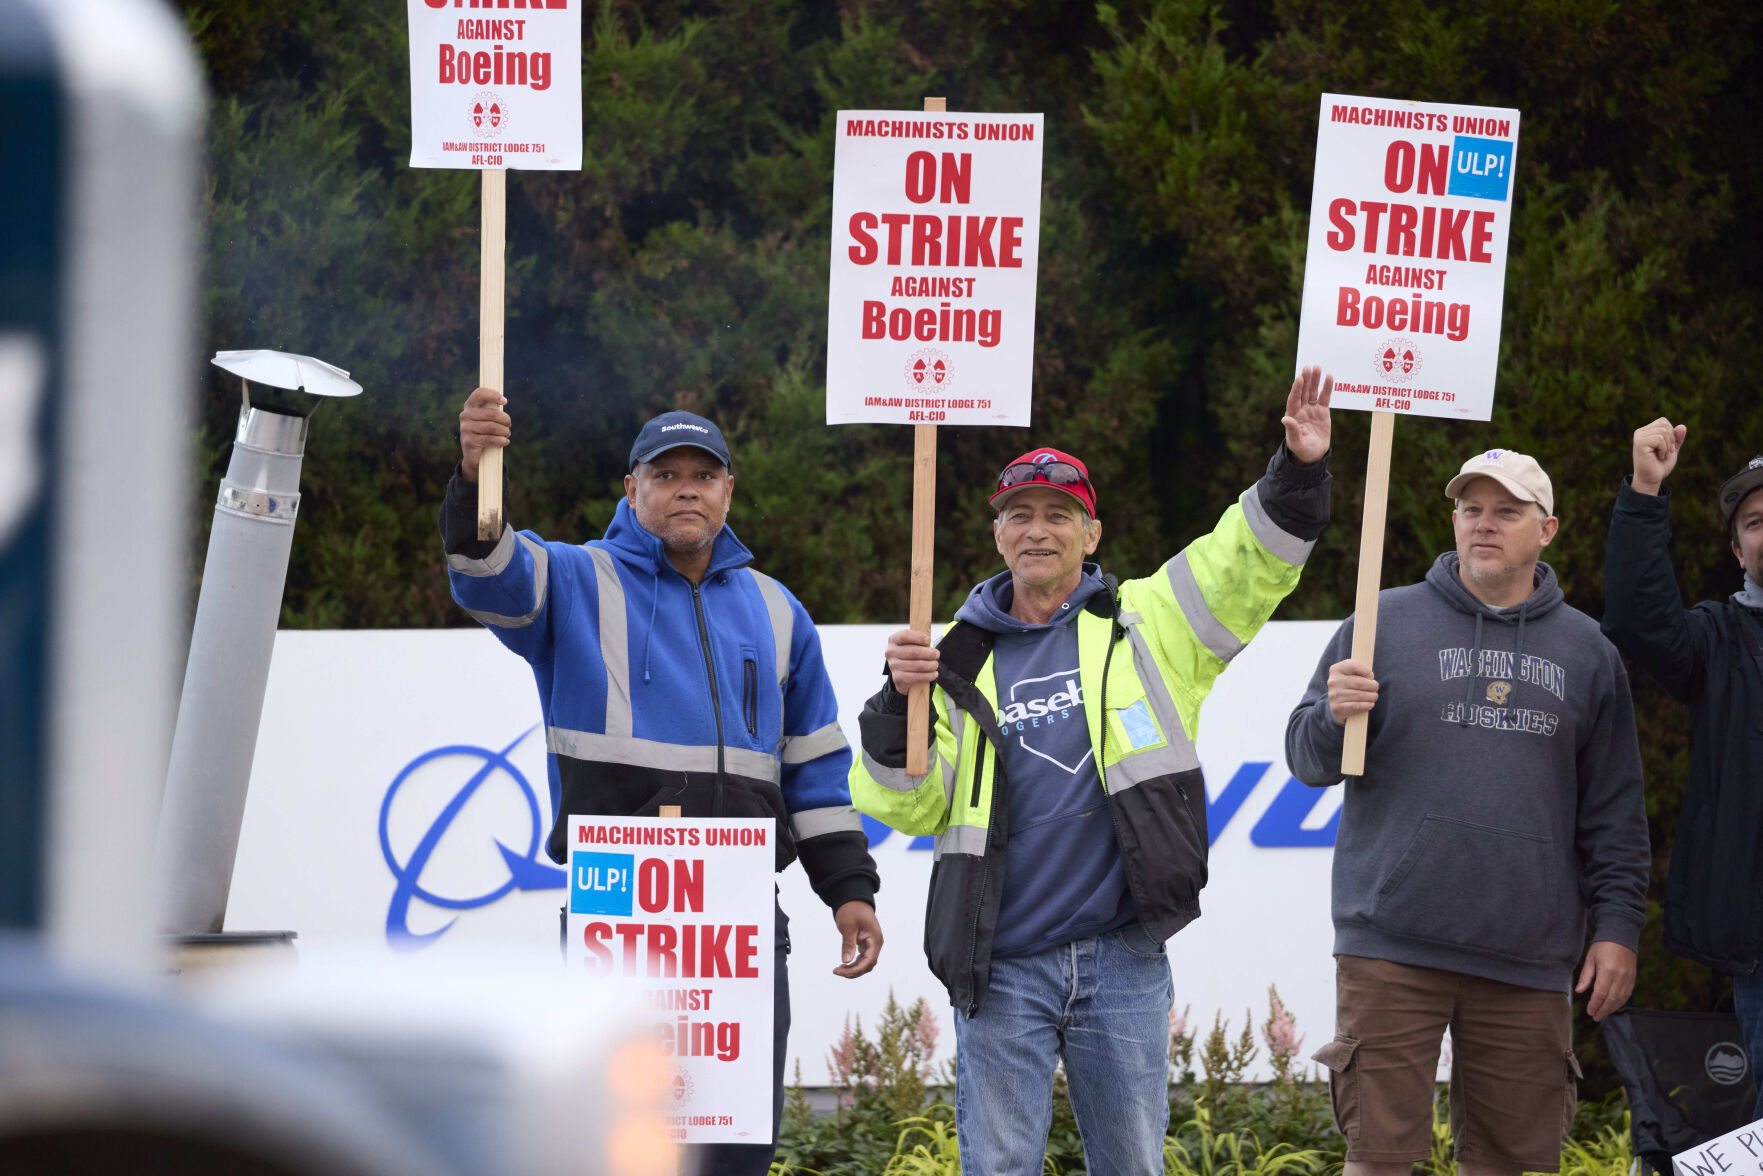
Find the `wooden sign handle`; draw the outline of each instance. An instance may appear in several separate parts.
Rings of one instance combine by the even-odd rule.
[[[1351,657],[1369,666],[1373,665],[1393,432],[1395,413],[1373,412],[1368,459]],[[1362,776],[1364,768],[1369,712],[1352,716],[1346,721],[1341,769],[1343,776]]]
[[[681,806],[675,805],[663,805],[658,807],[657,817],[668,819],[680,819],[682,810]]]
[[[504,381],[504,287],[506,170],[482,170],[480,257],[480,363],[479,386],[494,389],[506,396]],[[503,527],[503,449],[490,448],[481,456],[478,479],[478,539],[499,540]]]
[[[914,466],[909,613],[909,628],[928,635],[930,631],[933,582],[937,425],[919,423],[914,430]],[[928,746],[930,722],[930,683],[922,683],[908,690],[907,775],[922,776],[928,772]],[[927,112],[946,112],[946,98],[926,96],[923,109]]]

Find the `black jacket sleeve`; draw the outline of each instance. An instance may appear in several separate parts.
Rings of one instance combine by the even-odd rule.
[[[478,540],[477,535],[477,484],[464,481],[458,466],[448,483],[440,511],[439,526],[446,554],[463,556],[470,559],[486,559],[497,546],[497,540]],[[504,529],[509,526],[505,514]]]
[[[1670,558],[1669,494],[1647,495],[1634,491],[1625,476],[1614,507],[1607,544],[1605,565],[1606,605],[1601,628],[1610,641],[1681,701],[1690,701],[1701,683],[1710,645],[1709,618],[1684,608]]]
[[[1305,541],[1313,541],[1319,537],[1329,521],[1332,478],[1327,466],[1327,454],[1311,464],[1299,464],[1283,441],[1270,460],[1265,474],[1257,484],[1257,495],[1271,520],[1281,529]]]

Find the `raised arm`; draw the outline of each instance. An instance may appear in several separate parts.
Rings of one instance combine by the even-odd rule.
[[[1661,487],[1674,468],[1688,430],[1661,417],[1635,431],[1632,441],[1633,474],[1619,490],[1609,530],[1605,564],[1606,606],[1602,626],[1605,636],[1678,699],[1688,699],[1698,683],[1706,654],[1705,637],[1693,614],[1684,608],[1670,557],[1669,496]]]
[[[1123,604],[1141,615],[1148,638],[1158,646],[1161,659],[1175,671],[1172,682],[1187,730],[1196,734],[1199,707],[1216,677],[1257,632],[1297,584],[1302,567],[1329,518],[1330,476],[1324,462],[1329,449],[1332,380],[1315,367],[1306,367],[1294,381],[1285,404],[1283,443],[1270,461],[1265,475],[1229,507],[1211,532],[1194,540],[1152,576],[1123,584]]]
[[[556,627],[550,590],[550,554],[541,538],[528,532],[515,532],[505,521],[502,535],[492,542],[477,539],[476,479],[479,463],[487,449],[507,447],[511,438],[511,422],[502,397],[495,390],[479,387],[470,394],[460,415],[461,466],[449,481],[440,514],[440,529],[447,558],[453,599],[508,647],[531,662],[541,662],[550,658]]]

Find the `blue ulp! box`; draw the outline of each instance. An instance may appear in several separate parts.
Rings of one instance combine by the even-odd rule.
[[[570,869],[570,912],[576,914],[597,914],[629,917],[632,913],[632,892],[634,869],[634,855],[579,852],[572,855]]]
[[[1506,201],[1510,191],[1514,144],[1508,141],[1458,135],[1454,138],[1448,195]]]

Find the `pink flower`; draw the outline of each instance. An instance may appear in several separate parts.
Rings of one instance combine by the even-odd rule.
[[[921,1074],[928,1080],[932,1073],[931,1060],[934,1056],[939,1035],[939,1026],[929,1004],[920,1001],[921,1012],[913,1031],[921,1063]]]
[[[829,1050],[828,1059],[829,1074],[835,1085],[841,1088],[841,1102],[849,1103],[853,1096],[850,1089],[857,1061],[856,1039],[852,1029],[850,1013],[847,1013],[842,1033],[833,1049]]]
[[[1295,1021],[1274,989],[1270,988],[1270,1018],[1263,1028],[1263,1037],[1277,1068],[1281,1061],[1288,1061],[1296,1056],[1301,1048],[1304,1037],[1296,1033]]]
[[[921,1007],[921,1014],[915,1027],[915,1036],[924,1055],[928,1057],[935,1053],[939,1032],[939,1026],[929,1005],[924,1003]]]

